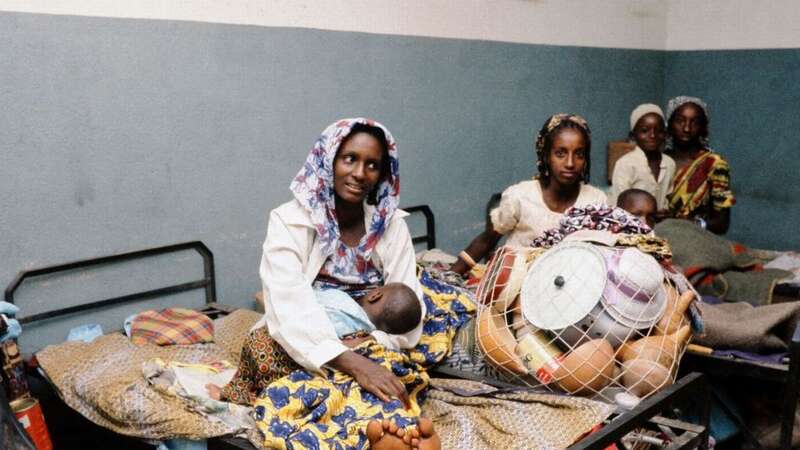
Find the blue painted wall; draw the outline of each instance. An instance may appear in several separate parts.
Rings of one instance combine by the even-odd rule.
[[[797,231],[797,225],[800,220],[800,183],[798,179],[800,164],[797,153],[800,137],[800,115],[796,112],[800,101],[800,49],[781,50],[756,50],[667,52],[665,62],[665,98],[685,94],[701,97],[709,104],[711,119],[710,130],[711,146],[722,154],[730,163],[733,188],[738,201],[732,212],[732,224],[728,236],[753,247],[775,249],[800,250],[800,235]]]
[[[337,118],[368,115],[385,123],[399,141],[403,205],[429,203],[436,213],[440,247],[453,252],[461,248],[483,227],[484,205],[491,194],[534,173],[533,135],[548,115],[558,111],[578,111],[588,119],[594,131],[593,180],[605,181],[605,142],[625,135],[629,111],[639,102],[663,97],[664,56],[662,52],[564,47],[196,23],[0,13],[0,137],[0,283],[7,284],[19,269],[194,239],[205,241],[216,255],[219,300],[238,306],[251,306],[251,294],[259,288],[257,270],[268,210],[289,199],[288,185],[321,130]],[[87,274],[62,277],[70,289],[49,279],[46,286],[22,289],[19,302],[28,313],[101,297],[199,272],[199,265],[185,255],[127,269],[108,277]],[[29,331],[31,346],[65,337],[67,324]],[[134,307],[101,311],[92,317],[112,329]]]

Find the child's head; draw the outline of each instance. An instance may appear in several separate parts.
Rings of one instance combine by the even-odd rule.
[[[372,290],[361,299],[360,303],[372,323],[380,330],[390,334],[404,334],[414,329],[420,322],[422,313],[419,301],[414,291],[403,283],[388,283],[383,286]]]
[[[654,196],[648,192],[640,189],[629,189],[622,192],[617,199],[617,206],[627,211],[633,215],[639,217],[652,228],[655,223],[655,214],[657,211],[657,202]]]
[[[591,134],[587,121],[580,116],[569,114],[557,114],[550,117],[544,124],[537,136],[536,144],[538,176],[545,187],[553,180],[560,185],[574,185],[582,181],[589,182]]]
[[[660,152],[666,139],[666,129],[664,115],[660,107],[654,104],[646,103],[638,106],[632,111],[630,119],[630,136],[643,151],[648,152]]]

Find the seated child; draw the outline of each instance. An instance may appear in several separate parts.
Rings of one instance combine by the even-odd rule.
[[[647,225],[653,228],[655,224],[655,218],[657,211],[657,202],[654,196],[648,192],[640,189],[628,189],[619,194],[617,201],[617,206],[636,216],[641,218]]]
[[[386,285],[373,289],[356,301],[343,291],[332,289],[315,291],[317,301],[324,309],[342,342],[349,347],[355,347],[371,337],[367,335],[375,330],[391,334],[403,334],[415,328],[419,322],[422,313],[420,304],[414,291],[403,283],[387,283]],[[223,399],[237,403],[251,405],[255,395],[273,381],[301,367],[289,358],[279,345],[270,338],[266,329],[255,330],[263,338],[256,349],[243,348],[239,368],[231,381],[224,388],[211,384],[206,386],[210,396],[217,401]]]

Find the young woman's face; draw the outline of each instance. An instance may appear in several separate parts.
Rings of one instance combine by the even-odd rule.
[[[548,159],[551,180],[555,180],[560,185],[573,185],[581,181],[586,162],[586,143],[582,133],[577,130],[569,128],[565,128],[557,132],[553,140]]]
[[[661,150],[666,137],[666,132],[663,120],[658,114],[653,113],[649,113],[639,119],[634,127],[632,131],[632,135],[638,146],[646,152],[657,152]]]
[[[380,180],[382,163],[382,148],[380,142],[374,137],[366,133],[358,133],[347,138],[345,142],[339,149],[333,163],[334,175],[334,188],[336,195],[347,203],[360,204]]]
[[[679,144],[696,144],[700,142],[700,138],[706,135],[706,121],[703,110],[693,103],[686,103],[675,111],[670,122],[670,133],[674,141]]]

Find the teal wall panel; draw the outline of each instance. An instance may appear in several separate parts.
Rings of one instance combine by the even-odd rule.
[[[709,105],[711,119],[710,130],[711,147],[720,152],[730,163],[733,188],[737,197],[737,203],[732,211],[732,223],[728,236],[752,247],[787,250],[800,250],[800,235],[797,231],[797,224],[800,220],[800,162],[797,155],[800,138],[800,116],[796,113],[800,100],[800,49],[769,50],[701,51],[667,52],[665,62],[665,99],[677,95],[691,95],[703,98]]]
[[[0,13],[0,150],[4,156],[0,169],[0,283],[6,284],[19,269],[194,239],[202,240],[216,253],[219,300],[238,306],[251,306],[250,295],[260,287],[257,271],[268,210],[289,199],[288,185],[320,131],[337,118],[358,115],[372,116],[387,125],[399,142],[403,205],[429,203],[436,214],[440,247],[456,252],[483,228],[484,204],[491,194],[534,174],[533,135],[551,112],[576,111],[588,118],[594,133],[592,180],[605,183],[605,142],[626,136],[628,115],[635,104],[663,97],[664,54],[656,51],[565,47],[200,23]],[[158,262],[149,276],[144,268],[130,269],[138,276],[115,281],[94,280],[100,287],[88,289],[85,277],[73,276],[74,289],[35,294],[33,288],[21,291],[20,305],[32,312],[82,301],[88,291],[98,298],[106,291],[110,294],[170,277],[163,268],[174,262]],[[93,316],[108,327],[117,327],[124,311],[103,311]],[[37,332],[42,341],[61,340],[67,332],[63,329]]]

